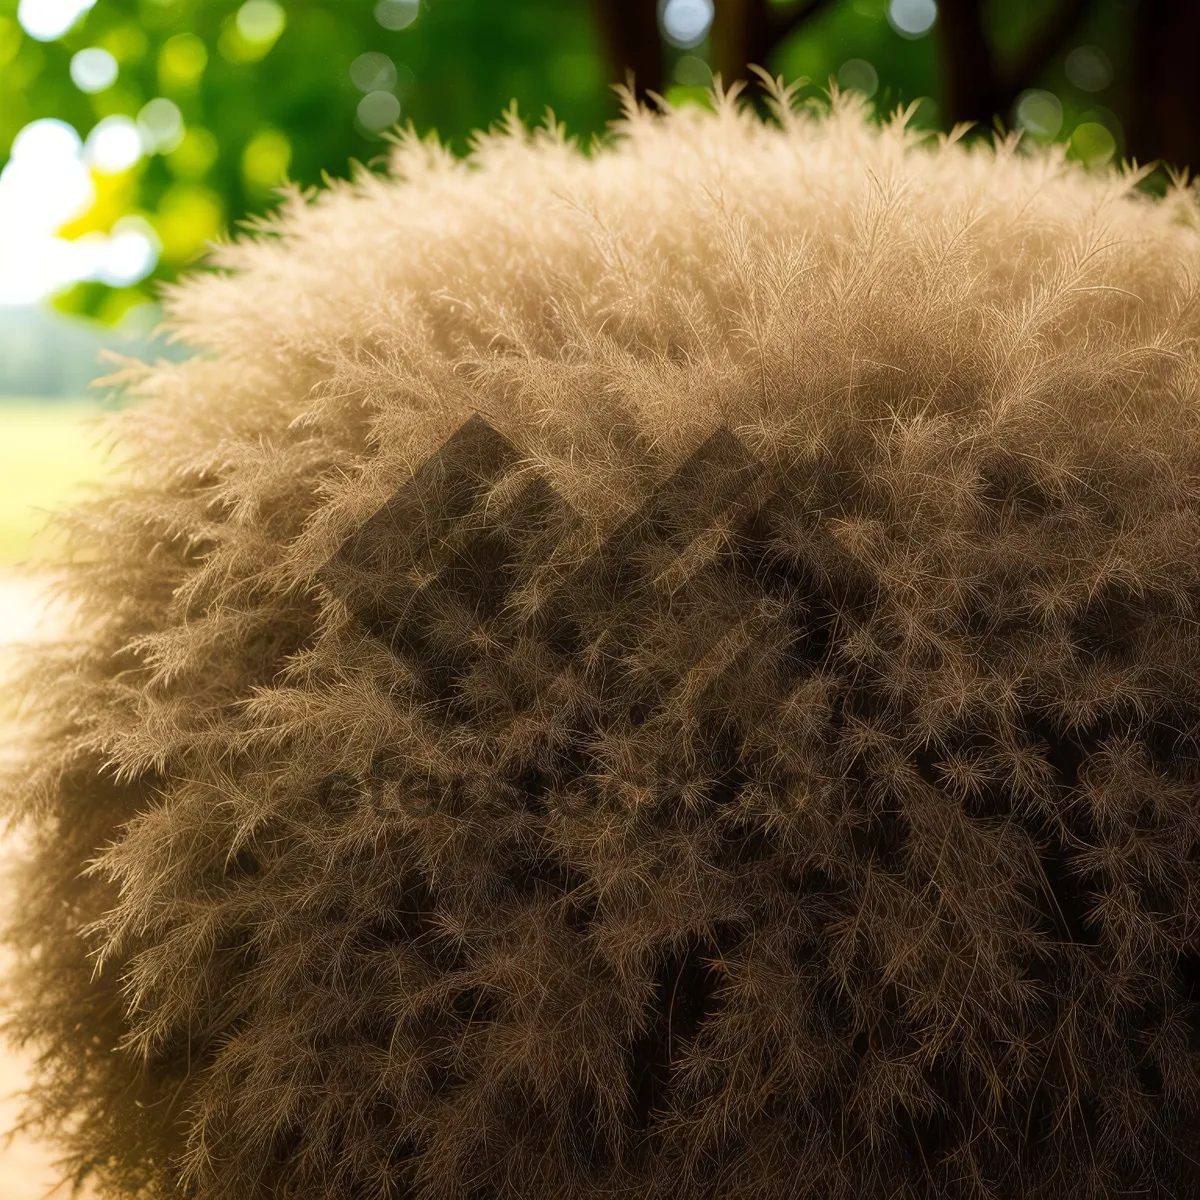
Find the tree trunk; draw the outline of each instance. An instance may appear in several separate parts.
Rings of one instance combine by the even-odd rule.
[[[746,79],[748,75],[747,64],[766,65],[762,61],[762,5],[759,0],[715,0],[715,14],[711,33],[712,65],[714,73],[719,73],[726,88],[738,79]]]
[[[656,0],[596,0],[596,11],[601,32],[606,44],[611,83],[624,83],[628,71],[633,73],[636,96],[646,103],[648,90],[663,93],[665,86],[665,68],[663,46],[659,32]]]
[[[938,14],[941,42],[941,61],[944,75],[943,98],[944,123],[949,127],[960,121],[990,122],[991,115],[999,113],[1002,101],[999,95],[991,51],[982,22],[979,0],[942,0]]]
[[[1134,19],[1130,109],[1126,129],[1126,152],[1143,163],[1158,158],[1168,165],[1200,171],[1200,73],[1195,60],[1200,41],[1200,4],[1193,0],[1140,0]]]
[[[976,121],[987,127],[997,115],[1007,126],[1011,120],[1011,109],[1022,90],[1035,86],[1039,76],[1062,50],[1093,6],[1094,0],[1060,0],[1050,7],[1014,62],[999,63],[988,42],[983,20],[984,0],[940,0],[939,19],[942,51],[944,123],[949,126],[962,121]]]

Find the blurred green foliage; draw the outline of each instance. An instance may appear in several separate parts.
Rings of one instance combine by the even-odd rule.
[[[285,177],[306,185],[319,182],[324,172],[345,176],[351,159],[368,162],[387,148],[381,133],[366,127],[356,114],[365,94],[351,77],[351,65],[368,51],[389,56],[395,76],[378,81],[399,100],[399,119],[436,132],[462,151],[471,132],[494,121],[508,99],[516,97],[523,111],[540,111],[548,102],[574,132],[600,130],[610,112],[603,62],[587,0],[529,0],[509,6],[490,0],[447,0],[425,4],[402,29],[381,26],[373,0],[304,0],[284,6],[282,29],[256,41],[242,35],[237,0],[100,0],[64,37],[42,43],[22,32],[15,0],[0,0],[0,159],[24,124],[41,117],[59,117],[85,135],[102,118],[116,114],[134,118],[157,96],[177,104],[185,125],[182,140],[167,153],[148,155],[126,172],[94,175],[97,197],[89,212],[63,230],[66,236],[109,230],[117,219],[132,212],[149,218],[163,244],[159,265],[151,279],[128,289],[83,282],[58,299],[59,307],[114,322],[131,306],[150,298],[152,279],[169,278],[201,255],[206,241],[236,221],[270,206],[273,188]],[[71,57],[90,46],[111,52],[120,69],[113,85],[89,95],[72,82]],[[393,22],[409,15],[398,4]]]
[[[370,163],[385,151],[384,128],[410,120],[421,134],[432,130],[462,153],[472,131],[489,125],[514,98],[523,117],[539,121],[548,107],[584,140],[618,111],[596,9],[588,0],[195,0],[99,0],[61,37],[40,42],[23,29],[17,0],[0,0],[0,161],[23,125],[42,116],[68,121],[83,137],[104,117],[176,120],[173,136],[127,170],[94,175],[95,201],[60,233],[67,237],[110,231],[119,219],[135,214],[149,221],[162,244],[158,264],[150,278],[128,288],[82,282],[57,298],[59,308],[114,323],[131,307],[153,298],[155,281],[172,278],[203,254],[206,241],[271,206],[275,188],[285,177],[306,186],[349,171],[351,160]],[[916,123],[938,126],[942,67],[937,36],[906,37],[889,18],[889,0],[840,0],[822,5],[773,50],[768,67],[790,79],[805,75],[814,94],[834,79],[869,93],[882,111],[924,96]],[[1045,136],[1077,139],[1082,157],[1122,154],[1120,121],[1091,94],[1074,87],[1057,61],[1052,79],[1062,118]],[[690,48],[666,45],[667,97],[675,102],[704,101],[711,60],[707,40]],[[992,41],[1002,55],[1018,45],[1038,16],[1040,0],[1005,0],[987,9]],[[1120,59],[1120,0],[1100,0],[1079,35],[1107,46],[1101,54]],[[72,77],[72,59],[93,47],[113,56],[116,78],[89,92]]]

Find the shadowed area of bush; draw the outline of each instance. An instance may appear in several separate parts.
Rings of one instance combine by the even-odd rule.
[[[864,122],[855,101],[800,112],[775,82],[771,125],[718,95],[714,106],[657,117],[631,108],[607,150],[585,159],[558,128],[482,135],[469,163],[410,137],[395,148],[392,171],[290,198],[270,231],[228,247],[168,298],[172,326],[200,355],[126,373],[132,404],[111,417],[127,473],[105,498],[65,513],[64,586],[82,607],[74,636],[37,654],[27,680],[27,750],[5,787],[9,811],[37,828],[8,937],[22,958],[12,1031],[46,1050],[33,1107],[111,1196],[532,1197],[1180,1197],[1198,1189],[1197,686],[1200,212],[1182,186],[1156,201],[1136,192],[1138,173],[1089,173],[1052,148],[972,147]]]

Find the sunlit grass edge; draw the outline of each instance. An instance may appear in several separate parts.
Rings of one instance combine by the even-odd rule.
[[[80,494],[83,484],[103,478],[108,469],[95,420],[102,410],[97,400],[48,401],[0,398],[0,570],[24,562],[35,563],[46,553],[39,546],[38,534],[46,522],[46,513]]]

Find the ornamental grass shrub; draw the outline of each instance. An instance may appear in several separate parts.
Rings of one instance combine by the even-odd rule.
[[[29,660],[19,758],[3,789],[10,818],[32,831],[10,912],[12,1034],[42,1051],[29,1116],[59,1139],[66,1171],[112,1197],[573,1200],[589,1197],[1025,1200],[1200,1196],[1200,694],[1200,208],[1182,178],[1159,200],[1137,189],[1144,170],[1092,171],[1006,135],[984,145],[870,120],[845,96],[811,112],[774,80],[771,121],[718,91],[715,111],[627,112],[606,143],[585,154],[552,122],[531,134],[512,116],[460,161],[431,141],[400,137],[389,170],[302,194],[168,295],[169,324],[201,354],[116,376],[133,402],[111,418],[123,479],[59,518],[61,586],[78,611],[69,636]]]

